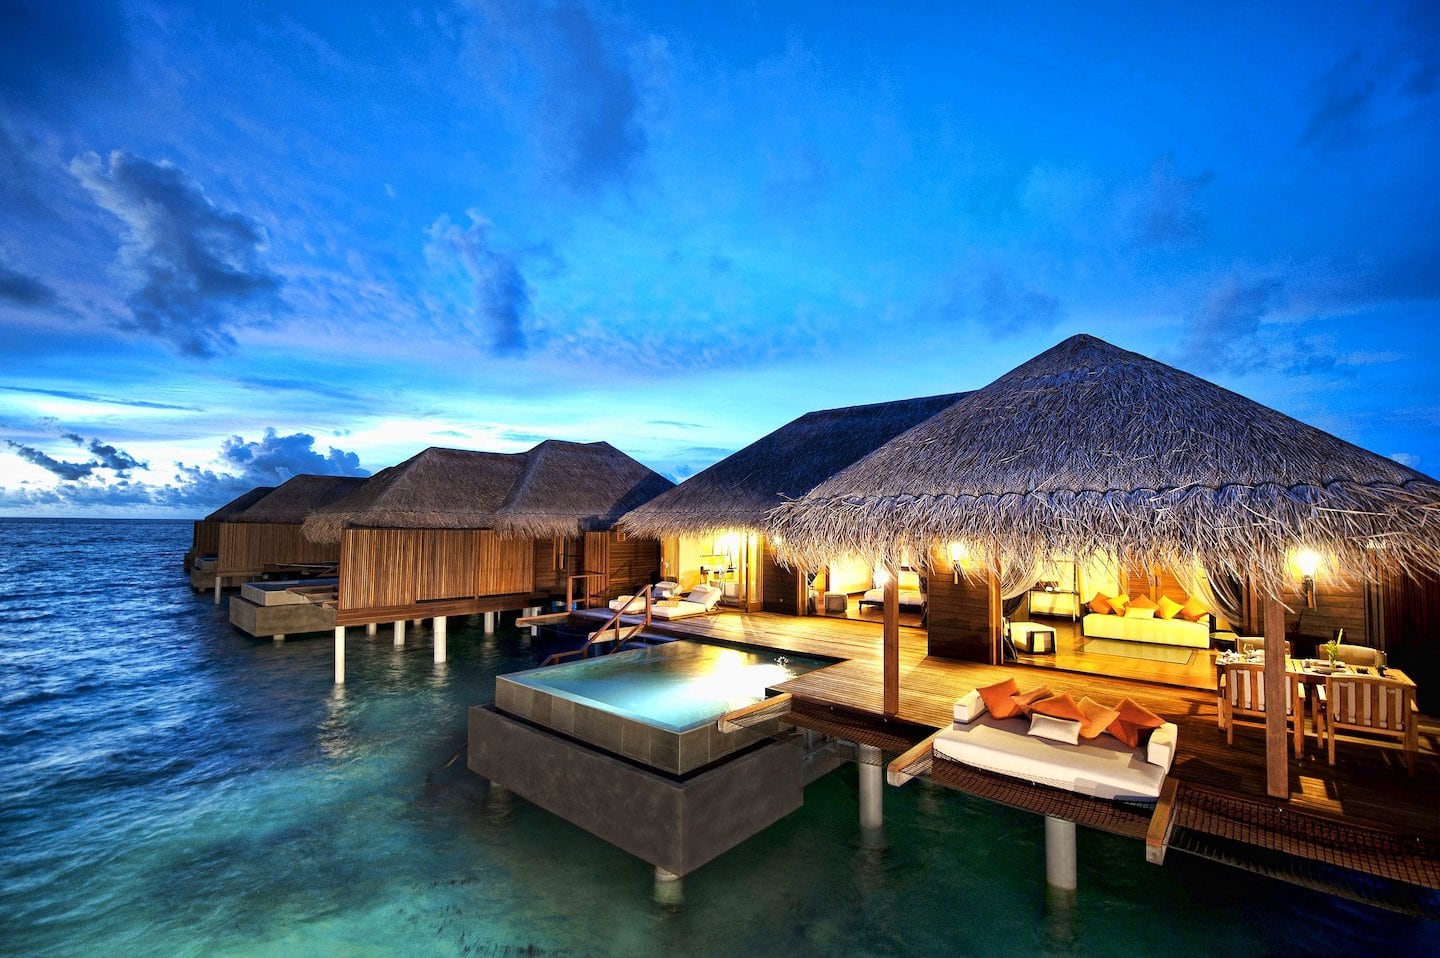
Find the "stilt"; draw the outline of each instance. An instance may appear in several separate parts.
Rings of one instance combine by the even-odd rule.
[[[335,650],[335,683],[339,685],[345,683],[345,630],[343,626],[338,626],[334,628]]]
[[[371,622],[372,623],[367,623],[365,627],[367,636],[375,637],[377,633],[377,623]]]
[[[401,647],[404,645],[405,631],[405,624],[404,620],[396,620],[393,625],[394,647]]]
[[[883,844],[884,813],[883,808],[884,769],[882,752],[878,747],[862,744],[857,746],[857,759],[859,767],[859,807],[862,842],[866,847],[877,847]]]
[[[433,619],[434,640],[434,663],[445,663],[447,656],[447,619],[443,615]]]
[[[280,633],[272,636],[273,642],[278,643],[283,643],[286,638],[286,634]]]
[[[1047,885],[1059,891],[1074,892],[1078,887],[1077,874],[1076,829],[1074,822],[1050,816],[1045,816],[1046,874]]]
[[[541,611],[541,607],[537,606],[531,606],[524,609],[522,614],[525,616],[534,616],[539,615]],[[529,634],[533,637],[538,637],[539,627],[532,624],[529,628]]]
[[[483,613],[483,631],[487,634],[495,633],[498,613],[493,611],[488,611]]]
[[[221,576],[217,574],[214,581],[214,595],[213,604],[218,607],[221,602],[222,587],[223,580]]]
[[[678,905],[684,902],[682,877],[671,872],[657,865],[654,870],[654,898],[657,903],[664,905]]]

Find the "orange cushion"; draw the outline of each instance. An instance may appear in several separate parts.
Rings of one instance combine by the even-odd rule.
[[[1167,596],[1162,596],[1157,605],[1157,617],[1166,620],[1173,619],[1177,613],[1181,612],[1184,607],[1182,604],[1175,601]]]
[[[1011,698],[1020,712],[1028,718],[1031,714],[1035,703],[1047,699],[1052,695],[1049,687],[1041,686],[1027,692],[1018,694]]]
[[[1034,702],[1031,708],[1032,713],[1037,713],[1063,719],[1084,722],[1085,716],[1069,694],[1063,693]]]
[[[1003,681],[977,690],[984,701],[989,712],[997,719],[1003,719],[1011,717],[1020,713],[1020,708],[1012,701],[1012,697],[1018,692],[1018,687],[1012,677]]]
[[[1117,717],[1105,730],[1131,748],[1139,747],[1143,738],[1148,738],[1148,732],[1164,724],[1164,720],[1129,698],[1124,698],[1116,705]]]
[[[1179,615],[1189,621],[1196,622],[1202,621],[1208,614],[1206,607],[1195,599],[1187,597],[1187,601],[1180,611]]]
[[[1097,593],[1087,605],[1091,612],[1099,614],[1108,614],[1114,611],[1109,601],[1109,597],[1102,593]]]
[[[1082,698],[1077,704],[1080,711],[1084,716],[1080,732],[1081,737],[1087,739],[1093,739],[1106,730],[1119,716],[1118,710],[1100,705],[1088,696]]]
[[[1126,594],[1122,593],[1112,598],[1109,601],[1115,613],[1123,616],[1126,609],[1130,602],[1130,597]]]
[[[1148,597],[1142,595],[1134,599],[1128,604],[1127,609],[1154,609],[1158,608],[1155,602]]]

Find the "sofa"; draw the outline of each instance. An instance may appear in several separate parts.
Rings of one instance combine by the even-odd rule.
[[[1198,623],[1183,619],[1139,618],[1091,612],[1082,617],[1082,632],[1085,637],[1101,638],[1195,648],[1210,648],[1211,620],[1209,616]]]
[[[1032,734],[1032,720],[1024,717],[996,719],[989,713],[979,690],[972,690],[954,703],[954,725],[933,737],[932,748],[936,756],[988,771],[1101,799],[1135,802],[1156,802],[1175,757],[1178,727],[1167,721],[1151,732],[1144,743],[1132,748],[1108,734],[1070,744]]]

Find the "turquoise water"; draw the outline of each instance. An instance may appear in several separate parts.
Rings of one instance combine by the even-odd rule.
[[[645,649],[636,649],[509,676],[516,682],[549,691],[678,733],[701,725],[733,710],[762,700],[766,689],[833,662],[806,656],[685,641],[678,641]]]
[[[1163,868],[1146,865],[1139,844],[1080,830],[1080,891],[1073,915],[1046,910],[1041,820],[921,783],[885,790],[887,847],[874,851],[860,841],[856,768],[847,766],[808,787],[804,808],[686,878],[682,907],[655,904],[650,867],[474,776],[464,768],[465,707],[492,699],[495,674],[535,666],[545,652],[514,631],[489,637],[462,620],[450,623],[450,663],[434,666],[426,628],[397,651],[385,631],[373,640],[352,629],[344,690],[332,685],[332,644],[326,636],[275,644],[237,633],[206,596],[193,596],[180,570],[189,523],[0,521],[0,952],[9,955],[758,955],[1141,955],[1438,953],[1440,926],[1344,902],[1174,853]]]

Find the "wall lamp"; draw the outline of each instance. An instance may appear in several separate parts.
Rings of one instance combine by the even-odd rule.
[[[1302,549],[1295,554],[1294,563],[1301,575],[1302,594],[1308,608],[1315,608],[1315,576],[1321,563],[1321,558],[1318,553],[1310,549]]]

